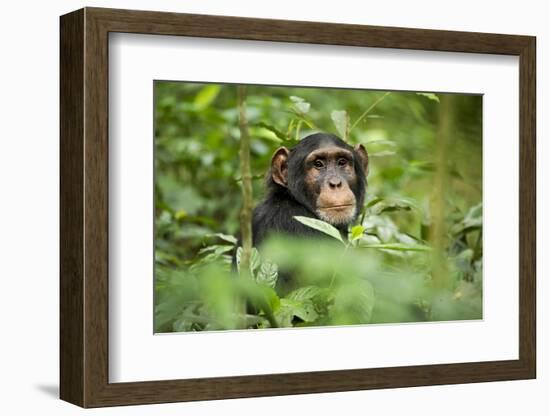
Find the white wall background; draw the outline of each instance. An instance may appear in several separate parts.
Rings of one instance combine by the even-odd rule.
[[[550,331],[542,332],[550,311],[543,303],[550,300],[543,277],[549,263],[543,256],[550,229],[542,214],[550,205],[548,190],[543,194],[543,184],[550,174],[543,164],[550,161],[550,145],[546,144],[543,123],[545,104],[550,101],[550,67],[545,63],[550,55],[550,29],[545,2],[530,0],[520,2],[465,0],[455,2],[425,1],[360,2],[351,0],[332,2],[298,2],[294,0],[280,0],[268,2],[237,0],[222,2],[211,0],[160,0],[82,1],[54,0],[47,2],[4,2],[0,17],[1,42],[0,83],[0,184],[2,192],[0,207],[0,320],[2,327],[0,349],[0,411],[4,414],[45,414],[64,415],[81,414],[83,410],[58,400],[58,165],[59,161],[58,134],[59,43],[58,16],[84,6],[95,6],[334,22],[536,35],[538,44],[538,224],[538,311],[539,355],[537,380],[296,396],[89,410],[86,414],[121,415],[185,415],[236,414],[243,415],[318,414],[347,414],[471,415],[484,414],[515,415],[545,415],[549,413],[550,361],[544,356]]]

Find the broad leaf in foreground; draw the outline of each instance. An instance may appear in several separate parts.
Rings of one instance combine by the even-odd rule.
[[[344,243],[344,242],[338,229],[326,222],[313,218],[301,216],[294,216],[293,218],[303,224],[318,231],[322,232]]]

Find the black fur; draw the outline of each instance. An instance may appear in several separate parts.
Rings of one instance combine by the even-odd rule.
[[[302,224],[292,217],[297,216],[304,216],[314,218],[318,218],[316,214],[316,201],[309,191],[305,181],[305,170],[304,161],[311,152],[326,145],[342,147],[352,152],[354,156],[354,165],[356,180],[355,186],[350,187],[356,198],[357,215],[363,205],[367,182],[365,173],[362,167],[361,159],[353,147],[334,135],[325,133],[317,133],[306,137],[290,150],[288,161],[288,188],[277,184],[273,179],[269,171],[266,180],[267,193],[266,197],[255,209],[253,213],[253,245],[258,247],[268,234],[277,233],[305,236],[319,236],[321,233]],[[343,224],[337,227],[344,233],[349,224]]]

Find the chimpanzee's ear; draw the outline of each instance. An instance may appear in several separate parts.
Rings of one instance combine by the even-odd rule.
[[[288,166],[287,162],[288,160],[289,150],[285,147],[281,147],[277,149],[272,158],[271,165],[271,175],[274,182],[282,186],[287,187],[288,170]]]
[[[361,164],[366,177],[368,175],[369,167],[369,158],[368,153],[365,147],[361,144],[357,144],[354,148],[355,152],[359,155]]]

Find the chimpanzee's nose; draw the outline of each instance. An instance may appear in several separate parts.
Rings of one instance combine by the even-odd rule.
[[[337,177],[334,177],[329,179],[329,185],[331,189],[340,188],[342,185],[342,181],[341,179]]]

